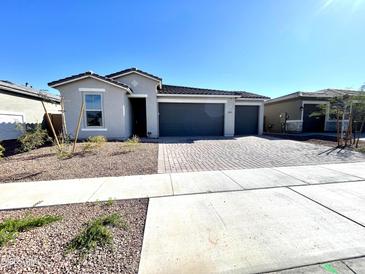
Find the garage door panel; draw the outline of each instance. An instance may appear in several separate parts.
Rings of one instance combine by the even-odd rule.
[[[223,135],[224,121],[224,104],[183,103],[159,103],[159,110],[160,136],[219,136]]]
[[[21,114],[8,114],[0,113],[0,141],[3,140],[7,140],[16,139],[21,135],[21,131],[17,128],[17,124],[19,123],[23,123],[24,121],[24,116]]]
[[[259,110],[259,106],[236,106],[235,109],[235,135],[257,135],[258,133],[258,124]]]

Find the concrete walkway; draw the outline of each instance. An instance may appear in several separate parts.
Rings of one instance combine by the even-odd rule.
[[[196,172],[116,177],[109,177],[85,179],[62,180],[35,182],[13,183],[6,183],[0,184],[0,209],[10,209],[73,203],[78,203],[116,199],[126,199],[171,196],[217,192],[240,191],[254,189],[329,183],[338,182],[353,182],[365,180],[365,162],[358,163],[334,164],[329,165],[250,169]]]
[[[0,184],[0,209],[6,209],[74,203],[113,199],[126,199],[150,197],[139,269],[139,274],[148,273],[261,273],[270,272],[287,274],[292,273],[365,273],[365,163],[348,163],[324,165],[198,172],[67,180],[61,181],[32,182]]]

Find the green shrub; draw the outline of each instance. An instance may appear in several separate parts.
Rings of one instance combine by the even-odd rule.
[[[4,156],[5,149],[0,143],[0,158],[1,160]]]
[[[129,139],[122,143],[121,148],[122,148],[124,152],[133,152],[138,147],[140,142],[140,138],[138,136],[134,135],[133,136],[133,137]]]
[[[355,150],[362,153],[365,153],[365,146],[362,146],[355,149]]]
[[[103,145],[106,141],[107,143],[107,138],[104,136],[100,136],[100,135],[98,136],[92,136],[88,137],[87,141],[93,143]]]
[[[49,137],[47,131],[47,130],[42,129],[41,125],[37,124],[33,129],[29,129],[25,130],[24,134],[18,138],[18,140],[21,144],[21,148],[20,150],[24,152],[29,151],[30,151],[45,144],[45,143]]]
[[[83,151],[86,152],[92,151],[99,148],[103,146],[107,141],[106,137],[102,136],[89,136],[83,146]]]
[[[0,247],[5,245],[8,242],[15,239],[17,234],[21,232],[27,231],[34,228],[39,227],[58,221],[62,219],[60,216],[45,215],[40,217],[27,216],[23,218],[19,219],[6,219],[0,223]]]
[[[60,143],[60,147],[56,146],[55,145],[56,154],[57,158],[61,160],[63,160],[67,159],[72,158],[73,155],[71,151],[69,151],[69,149],[67,145],[61,144]]]
[[[117,213],[109,215],[100,217],[94,220],[87,225],[82,231],[82,232],[69,242],[67,249],[68,252],[76,251],[83,256],[87,254],[98,246],[109,246],[112,244],[113,238],[112,234],[108,227],[123,227],[124,229],[128,228],[126,224]]]

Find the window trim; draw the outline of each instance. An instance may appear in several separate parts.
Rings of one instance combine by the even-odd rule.
[[[83,113],[84,117],[84,125],[83,129],[92,130],[92,129],[96,130],[105,129],[105,120],[104,103],[104,99],[103,92],[93,92],[91,89],[90,91],[84,92],[83,95],[84,109]],[[101,111],[102,115],[102,125],[100,126],[88,126],[87,119],[87,111]],[[88,95],[99,95],[101,99],[101,108],[99,109],[87,109],[86,104],[86,96]]]

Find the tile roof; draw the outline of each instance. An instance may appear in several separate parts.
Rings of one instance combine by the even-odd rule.
[[[158,94],[171,94],[192,95],[226,95],[239,96],[242,98],[268,99],[270,98],[265,96],[264,96],[244,91],[232,91],[220,90],[212,89],[198,88],[181,86],[169,85],[162,85],[162,88],[158,90]]]
[[[134,68],[130,68],[126,69],[106,75],[106,77],[111,78],[121,75],[131,72],[137,72],[145,75],[155,79],[159,81],[162,81],[162,78],[156,76],[151,74],[138,69],[133,67]]]
[[[329,99],[334,97],[347,95],[352,96],[356,96],[362,94],[364,94],[364,91],[360,91],[347,89],[341,89],[327,88],[329,89],[324,89],[312,92],[305,92],[299,91],[275,98],[266,101],[266,104],[269,104],[297,98],[309,97],[315,99]]]
[[[60,102],[60,97],[56,95],[51,94],[47,92],[43,92],[39,90],[30,87],[17,84],[11,82],[6,80],[0,80],[0,91],[3,90],[19,94],[26,95],[34,97],[43,99],[48,101],[59,102]]]
[[[79,78],[83,78],[89,76],[91,76],[98,79],[103,80],[110,83],[127,89],[131,91],[132,92],[131,88],[129,86],[117,81],[111,79],[107,77],[99,75],[93,72],[89,71],[78,74],[70,76],[65,78],[53,81],[48,83],[49,86],[52,87],[60,85],[69,81],[76,80]]]
[[[354,96],[358,95],[362,92],[360,91],[344,89],[324,89],[322,90],[321,90],[313,92],[301,92],[301,97],[326,97],[324,98],[333,97],[347,95]]]

